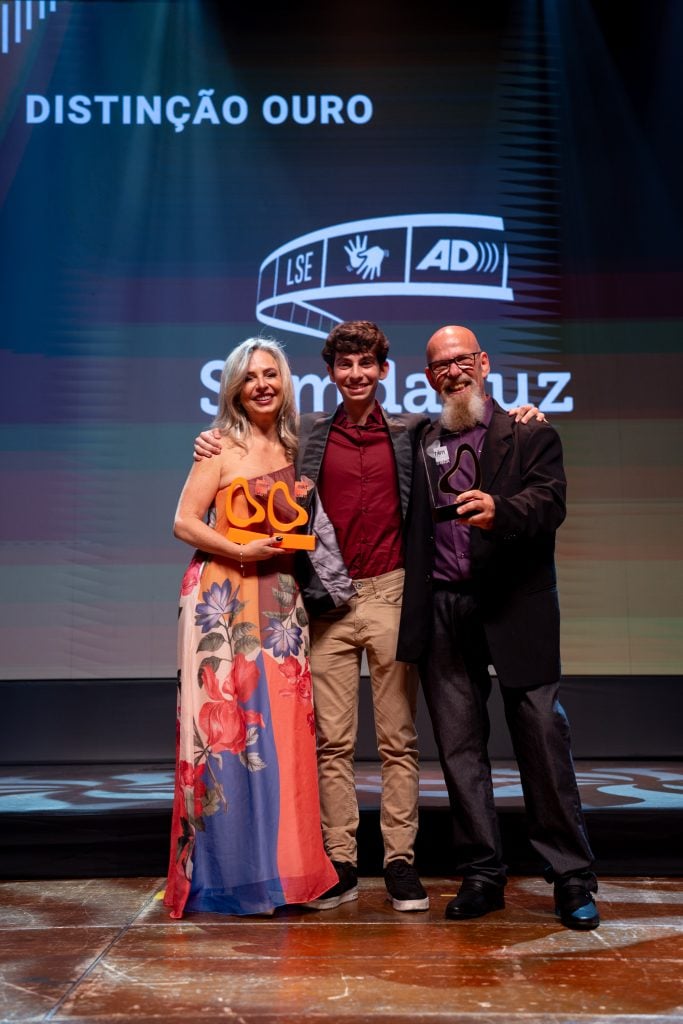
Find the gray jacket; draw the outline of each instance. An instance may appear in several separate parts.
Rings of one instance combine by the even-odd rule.
[[[342,558],[335,532],[316,491],[311,494],[309,511],[310,515],[309,529],[315,533],[318,542],[314,551],[297,556],[297,574],[306,606],[312,614],[319,614],[344,605],[356,593]],[[421,430],[429,421],[428,417],[416,414],[387,415],[382,409],[382,415],[387,426],[395,457],[402,517],[405,524],[410,496],[416,438]],[[299,428],[299,448],[297,460],[297,478],[307,477],[317,484],[331,425],[336,414],[336,409],[334,413],[308,413],[301,417]]]

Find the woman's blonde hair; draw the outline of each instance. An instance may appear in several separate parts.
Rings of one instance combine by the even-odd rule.
[[[283,398],[276,424],[278,435],[288,457],[291,461],[295,460],[298,447],[297,428],[297,416],[291,372],[282,346],[274,338],[247,338],[228,355],[222,371],[217,413],[213,426],[224,432],[240,447],[246,448],[251,432],[251,424],[240,402],[240,393],[247,375],[249,362],[255,351],[261,350],[271,355],[276,362],[281,377]]]

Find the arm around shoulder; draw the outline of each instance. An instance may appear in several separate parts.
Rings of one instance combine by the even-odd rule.
[[[566,515],[566,481],[561,440],[556,430],[548,424],[531,420],[528,424],[516,423],[513,432],[516,462],[519,475],[517,479],[510,480],[508,486],[493,494],[495,506],[495,533],[511,539],[522,536],[530,537],[542,533],[553,533],[562,523]]]

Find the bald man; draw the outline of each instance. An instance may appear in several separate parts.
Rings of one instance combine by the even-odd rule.
[[[445,909],[450,920],[475,918],[503,908],[506,874],[487,749],[489,730],[487,703],[491,688],[489,664],[495,667],[523,788],[530,841],[543,862],[547,881],[554,883],[555,909],[565,927],[584,931],[600,925],[593,894],[598,890],[572,761],[568,722],[559,700],[560,660],[560,622],[554,558],[555,532],[564,520],[566,486],[560,438],[550,425],[533,419],[526,423],[513,420],[484,390],[491,362],[472,331],[462,326],[445,326],[433,335],[427,344],[427,378],[444,403],[440,420],[427,428],[420,438],[413,478],[411,508],[406,527],[406,576],[397,658],[418,664],[450,799],[459,872],[464,876],[460,891]]]

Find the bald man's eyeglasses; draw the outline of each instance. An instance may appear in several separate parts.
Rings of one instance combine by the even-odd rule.
[[[471,353],[467,353],[456,356],[449,359],[439,360],[428,363],[428,368],[436,379],[443,377],[449,372],[452,365],[454,364],[461,370],[470,370],[474,368],[477,357],[481,355],[481,351]]]

